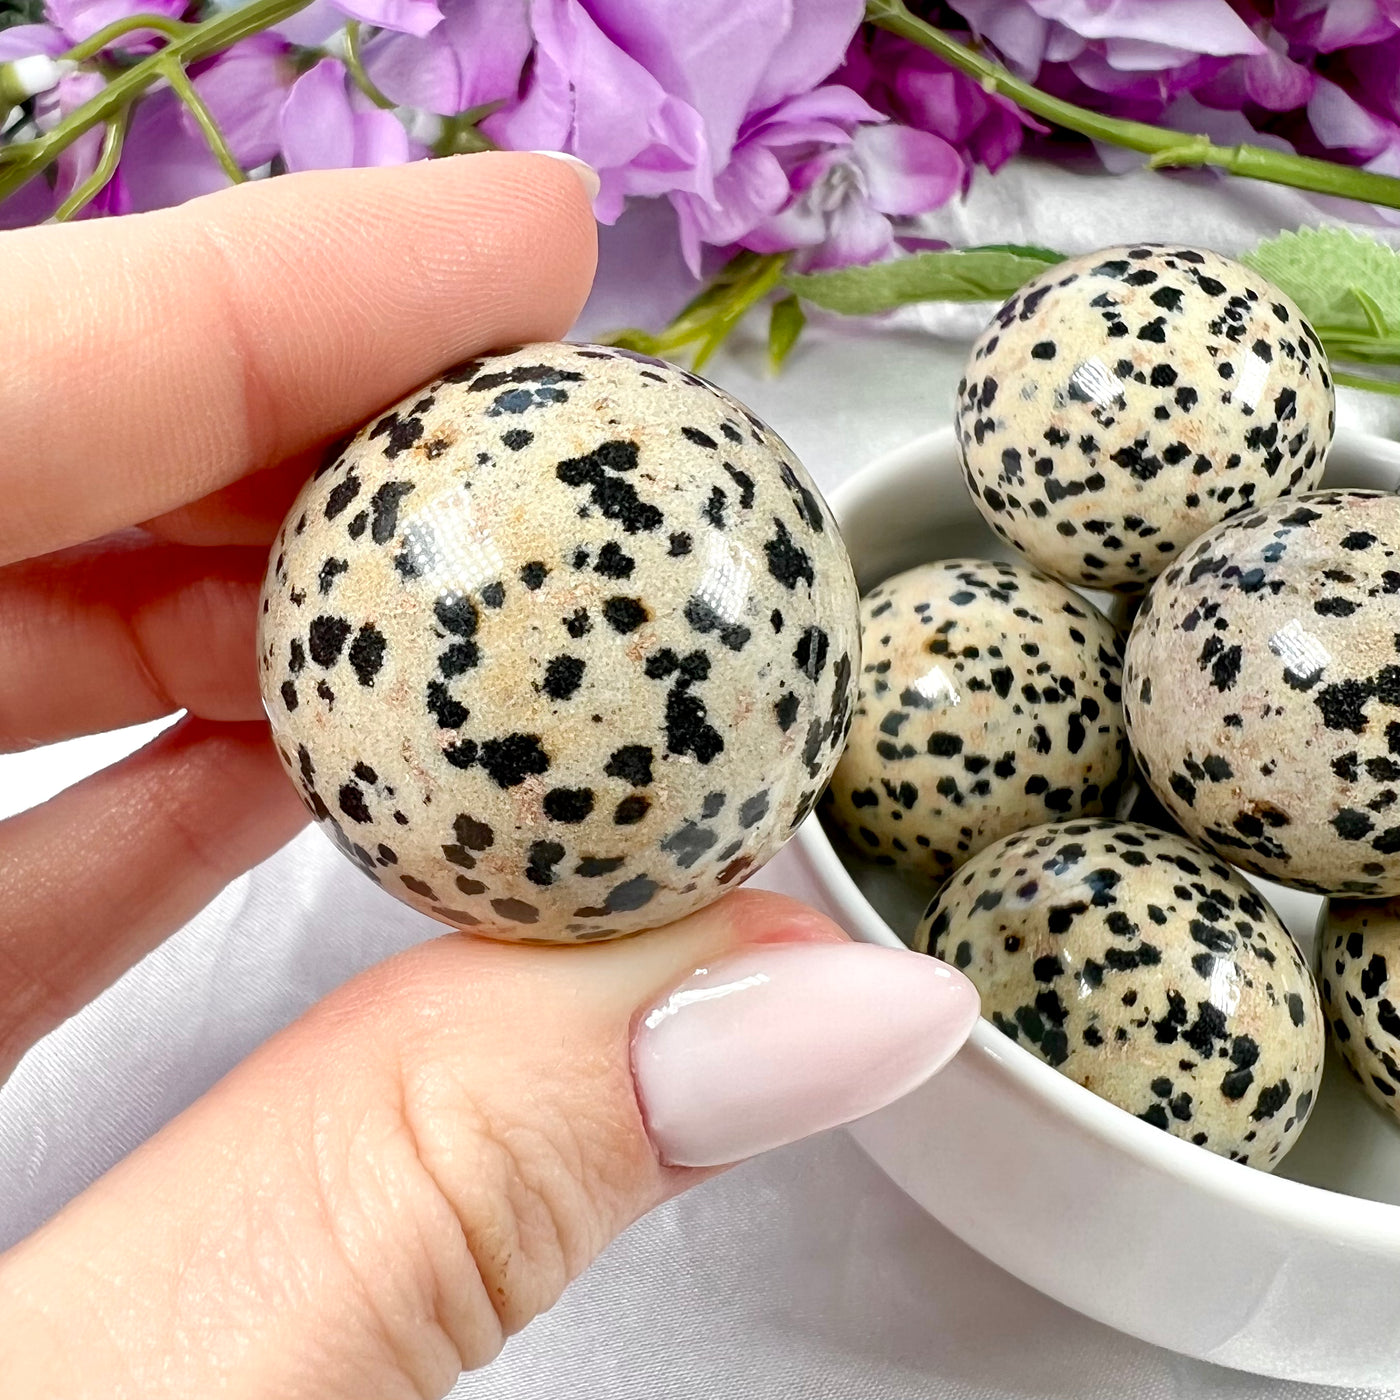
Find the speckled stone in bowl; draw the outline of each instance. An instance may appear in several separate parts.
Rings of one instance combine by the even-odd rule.
[[[1246,869],[1304,890],[1377,896],[1400,892],[1400,496],[1368,491],[1327,491],[1282,500],[1221,526],[1198,541],[1153,587],[1134,622],[1126,650],[1124,700],[1130,737],[1141,770],[1172,816],[1186,832]]]
[[[1268,1170],[1276,1166],[1301,1131],[1314,1103],[1322,1070],[1324,1026],[1314,981],[1295,943],[1272,910],[1245,879],[1183,838],[1135,823],[1088,821],[1031,828],[985,849],[948,882],[929,906],[913,944],[959,966],[979,988],[985,1015],[1003,1032],[1080,1084],[1159,1128],[1220,1154]]]
[[[878,584],[862,601],[862,663],[855,717],[823,809],[866,857],[922,880],[939,882],[972,854],[1010,832],[1051,819],[1112,811],[1128,756],[1121,704],[1121,641],[1113,625],[1080,595],[1024,563],[954,558],[916,567]]]
[[[839,752],[849,721],[859,646],[856,590],[840,533],[803,469],[777,435],[714,386],[673,366],[609,348],[539,344],[467,364],[400,402],[330,456],[296,501],[274,548],[264,587],[259,645],[263,695],[279,750],[304,799],[344,852],[387,890],[437,918],[496,938],[550,942],[605,938],[663,924],[712,901],[773,855],[812,807]]]
[[[1370,1099],[1400,1119],[1400,900],[1378,901],[1335,899],[1329,903],[1326,926],[1319,935],[1317,960],[1323,1007],[1336,1047]]]
[[[1321,344],[1294,304],[1256,272],[1214,253],[1172,245],[1109,248],[1050,267],[1009,299],[974,346],[956,403],[956,426],[964,473],[978,507],[993,529],[1046,571],[1072,584],[1138,593],[1197,536],[1226,517],[1320,482],[1334,427],[1334,392]]]

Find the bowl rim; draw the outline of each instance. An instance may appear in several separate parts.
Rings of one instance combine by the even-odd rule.
[[[1144,1165],[1167,1172],[1205,1195],[1296,1229],[1301,1221],[1307,1231],[1370,1253],[1400,1251],[1400,1206],[1278,1176],[1215,1154],[1154,1127],[1062,1075],[979,1017],[964,1050],[987,1060],[1024,1095],[1039,1102],[1116,1151]],[[860,940],[897,948],[906,946],[863,894],[813,812],[796,835],[812,874],[840,912],[849,931]],[[855,472],[829,494],[829,503],[842,529],[851,513],[869,505],[935,456],[957,453],[954,430],[949,425],[906,442]],[[1338,428],[1332,445],[1378,457],[1395,469],[1400,486],[1400,444],[1360,430]]]

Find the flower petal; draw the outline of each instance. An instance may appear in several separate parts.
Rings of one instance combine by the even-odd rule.
[[[594,211],[605,222],[616,217],[627,194],[652,195],[687,189],[709,199],[713,180],[702,117],[689,104],[667,92],[657,79],[602,31],[582,6],[567,0],[533,0],[532,17],[537,42],[524,97],[493,116],[482,127],[493,139],[513,148],[565,150],[589,162],[600,174],[602,186]]]
[[[403,164],[414,158],[406,129],[393,113],[367,104],[362,110],[355,111],[352,120],[354,142],[352,163],[358,166],[381,166]]]
[[[683,5],[671,0],[588,0],[588,10],[602,32],[622,51],[653,76],[663,91],[698,112],[713,171],[726,164],[742,123],[768,70],[793,26],[793,0],[689,0]],[[844,45],[831,55],[832,68],[839,61]]]
[[[346,70],[338,60],[326,58],[320,61],[296,80],[281,110],[280,125],[282,154],[289,171],[350,167],[355,163],[355,123],[346,88]]]
[[[793,6],[791,27],[762,73],[750,102],[750,110],[762,110],[785,96],[808,93],[840,64],[863,19],[864,7],[861,0],[800,0]]]
[[[942,206],[957,194],[963,182],[964,164],[957,151],[947,142],[930,133],[899,125],[860,127],[855,136],[853,154],[864,176],[870,206],[884,215],[911,216]]]
[[[804,270],[815,271],[876,261],[889,255],[895,248],[892,227],[888,218],[863,201],[847,200],[829,218],[826,239],[811,256],[803,260]]]
[[[185,0],[46,0],[45,10],[49,19],[73,42],[86,39],[111,23],[142,14],[151,14],[178,19],[186,7]],[[120,47],[131,47],[130,37],[121,40]]]
[[[210,151],[203,137],[188,119],[188,112],[169,89],[151,95],[135,109],[119,169],[121,206],[109,212],[143,212],[182,203],[187,200],[228,186],[230,181]]]
[[[0,31],[0,63],[37,55],[57,57],[67,50],[71,45],[61,32],[53,26],[45,24],[15,25]]]
[[[289,46],[275,36],[263,32],[245,39],[224,52],[193,79],[195,87],[222,130],[237,160],[246,168],[255,168],[271,160],[280,150],[280,114],[295,77]],[[186,123],[193,124],[193,118],[186,112]]]
[[[420,36],[425,35],[442,22],[442,12],[433,0],[333,0],[334,6],[349,16],[380,28]]]
[[[443,0],[443,22],[422,38],[401,34],[384,34],[367,46],[364,62],[370,78],[393,101],[443,115],[454,115],[486,104],[516,98],[522,72],[533,42],[524,0]]]
[[[1184,45],[1193,53],[1223,56],[1260,53],[1264,45],[1225,0],[1110,0],[1024,0],[1042,18],[1059,24],[1088,40],[1133,39],[1176,49]]]
[[[1370,160],[1382,152],[1392,141],[1393,126],[1360,105],[1336,83],[1324,78],[1318,78],[1314,92],[1307,106],[1307,112],[1314,134],[1326,148],[1343,150],[1354,159],[1361,161]]]

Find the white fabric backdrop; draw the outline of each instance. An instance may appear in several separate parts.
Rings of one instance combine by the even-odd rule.
[[[905,1199],[839,1131],[749,1163],[639,1222],[564,1298],[485,1371],[462,1379],[453,1397],[477,1400],[675,1400],[722,1395],[727,1400],[1012,1400],[1118,1400],[1315,1400],[1348,1393],[1279,1384],[1192,1362],[1117,1335],[1054,1304],[977,1257]],[[0,1248],[24,1235],[210,1085],[239,1058],[335,985],[389,953],[441,931],[356,875],[318,832],[308,832],[242,880],[87,1009],[34,1049],[0,1092]],[[965,347],[986,309],[939,309],[904,314],[874,332],[829,322],[813,328],[779,380],[764,378],[757,332],[712,365],[709,374],[749,403],[789,440],[826,489],[881,453],[945,422]],[[1034,241],[1073,251],[1146,238],[1179,239],[1233,251],[1282,227],[1320,219],[1319,206],[1273,188],[1137,174],[1096,179],[1028,165],[976,185],[971,200],[930,220],[930,231],[955,243]],[[659,322],[687,291],[664,220],[646,212],[606,234],[600,284],[580,331]],[[0,760],[0,816],[23,809],[145,740],[153,726]],[[1344,421],[1396,433],[1400,405],[1343,392]],[[1400,1400],[1399,1391],[1367,1393],[1367,1400]],[[781,858],[761,882],[781,884]]]

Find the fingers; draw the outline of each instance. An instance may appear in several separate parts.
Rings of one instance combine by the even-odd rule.
[[[779,896],[745,891],[667,929],[610,945],[533,950],[450,936],[416,948],[358,978],[261,1050],[185,1114],[0,1263],[0,1371],[17,1391],[80,1395],[98,1377],[103,1395],[261,1397],[293,1393],[304,1400],[443,1395],[463,1368],[484,1363],[635,1217],[705,1174],[665,1164],[679,1146],[687,1160],[724,1161],[876,1108],[933,1073],[969,1033],[977,997],[963,977],[924,956],[846,943],[829,921]],[[74,1277],[87,1291],[75,1307]]]
[[[300,489],[315,470],[324,453],[324,448],[297,454],[275,466],[246,476],[197,500],[143,522],[144,530],[168,541],[203,546],[248,546],[269,547]]]
[[[204,905],[231,879],[284,844],[307,818],[279,765],[265,725],[216,725],[187,718],[129,758],[0,825],[0,1080],[30,1044],[79,1008]]]
[[[267,557],[262,549],[193,549],[160,543],[134,532],[0,569],[0,752],[19,750],[77,735],[130,725],[185,709],[202,718],[220,721],[253,721],[262,717],[255,666],[256,600]]]
[[[170,511],[345,431],[440,370],[480,350],[522,340],[556,338],[568,328],[587,294],[595,257],[594,224],[580,180],[563,162],[528,155],[493,153],[377,169],[311,172],[248,184],[151,215],[0,233],[0,258],[6,269],[0,307],[8,343],[0,370],[0,500],[0,563],[53,550]]]

